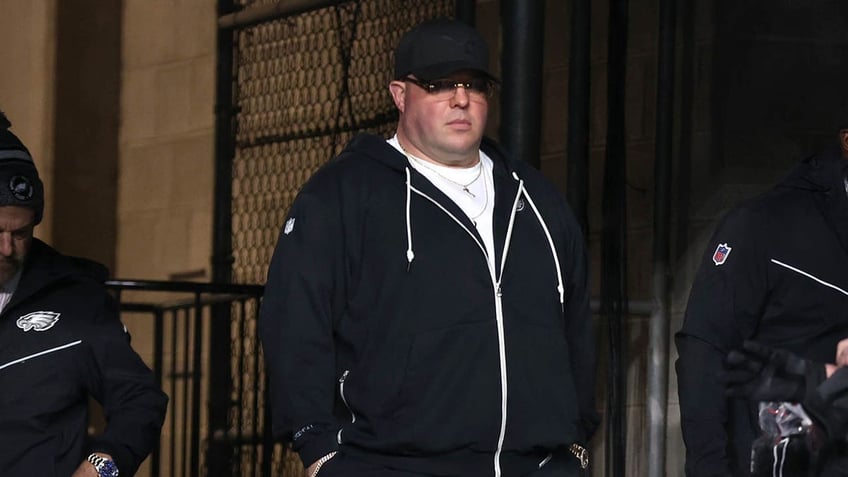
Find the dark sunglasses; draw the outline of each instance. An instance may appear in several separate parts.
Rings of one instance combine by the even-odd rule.
[[[463,87],[469,94],[474,94],[481,96],[489,97],[493,95],[495,88],[493,82],[486,78],[475,78],[465,81],[459,81],[452,79],[439,79],[428,81],[422,81],[412,77],[406,77],[402,80],[408,81],[420,87],[430,94],[434,95],[447,97],[452,96],[459,87]]]

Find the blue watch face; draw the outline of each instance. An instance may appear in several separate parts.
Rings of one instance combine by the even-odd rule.
[[[118,477],[119,473],[118,469],[114,462],[110,460],[104,460],[98,469],[99,477]]]

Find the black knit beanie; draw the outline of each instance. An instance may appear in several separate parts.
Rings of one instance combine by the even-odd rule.
[[[43,216],[44,198],[43,186],[30,153],[20,140],[8,129],[12,126],[4,113],[0,110],[0,206],[18,206],[32,208],[35,212],[35,224],[39,224]]]

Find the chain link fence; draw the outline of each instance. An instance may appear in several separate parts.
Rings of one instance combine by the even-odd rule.
[[[339,153],[347,141],[358,132],[370,132],[388,137],[394,132],[397,114],[388,91],[393,69],[393,49],[401,34],[423,19],[454,15],[455,2],[451,0],[361,0],[345,1],[287,17],[271,19],[234,31],[233,63],[234,67],[235,154],[232,165],[232,213],[233,280],[237,283],[264,283],[268,267],[279,232],[294,198],[307,179],[323,164]],[[254,323],[233,323],[233,336],[239,336],[232,344],[233,403],[252,404],[252,409],[232,409],[234,433],[254,432],[266,406],[265,377],[261,367],[245,368],[244,363],[256,363],[259,349]],[[270,468],[273,476],[302,476],[304,470],[297,456],[283,446],[276,446]],[[236,463],[232,475],[244,476],[262,475],[261,467],[254,460],[258,454],[251,444],[241,444],[242,448],[234,451]],[[243,10],[280,3],[276,0],[244,0],[237,3]]]
[[[271,21],[238,31],[234,55],[237,68],[235,90],[237,114],[236,153],[233,165],[232,217],[233,221],[234,281],[241,283],[263,283],[280,228],[298,190],[317,168],[334,156],[355,133],[363,131],[386,135],[394,131],[397,116],[387,88],[393,70],[392,50],[400,35],[413,25],[426,18],[452,15],[454,2],[447,0],[364,0],[347,2],[294,16]]]

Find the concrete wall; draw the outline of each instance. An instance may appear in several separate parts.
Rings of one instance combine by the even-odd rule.
[[[0,62],[4,72],[0,76],[0,109],[6,113],[13,125],[12,130],[30,150],[46,189],[46,204],[44,221],[36,230],[37,236],[49,242],[52,237],[52,211],[50,205],[52,201],[53,184],[54,150],[53,143],[55,106],[54,101],[55,48],[56,23],[55,18],[56,0],[1,0],[0,8],[0,44],[4,45],[0,50]]]
[[[207,0],[124,0],[121,94],[120,165],[118,204],[117,274],[122,277],[157,279],[209,279],[212,231],[214,103],[216,20],[215,2]]]

